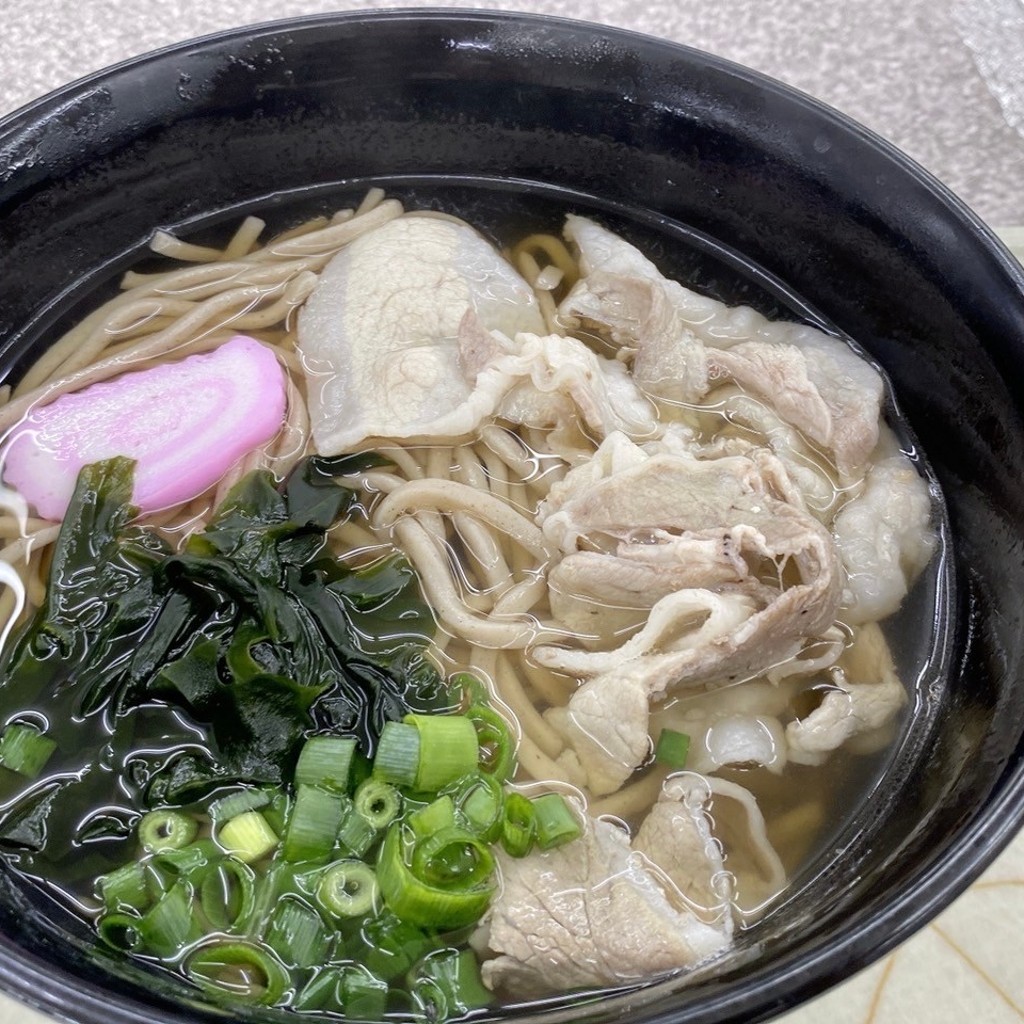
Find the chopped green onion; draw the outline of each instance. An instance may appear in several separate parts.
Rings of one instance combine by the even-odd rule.
[[[285,897],[278,905],[274,912],[266,939],[267,944],[284,964],[305,969],[323,963],[327,957],[330,938],[320,915],[297,899]]]
[[[16,722],[8,726],[0,737],[0,764],[20,774],[32,779],[37,778],[58,745],[55,741],[31,725]]]
[[[154,901],[162,896],[181,880],[178,872],[167,872],[154,865],[152,859],[141,862],[145,873],[147,886]]]
[[[452,676],[449,685],[451,690],[455,692],[458,703],[464,708],[469,708],[475,705],[487,703],[490,699],[485,683],[469,672],[461,672]]]
[[[395,787],[378,779],[370,778],[361,783],[354,795],[354,807],[356,812],[364,817],[372,827],[379,830],[388,826],[398,815],[401,808],[401,796]]]
[[[224,856],[216,843],[211,838],[197,841],[178,849],[165,850],[155,854],[150,862],[150,867],[170,877],[172,883],[182,877],[188,878]]]
[[[300,1012],[323,1011],[343,1014],[345,1010],[343,984],[343,968],[328,966],[313,977],[296,996],[292,1005],[293,1009]]]
[[[308,738],[300,753],[295,772],[296,785],[313,785],[340,793],[347,793],[350,783],[353,756],[356,750],[356,741],[351,737],[315,736]]]
[[[283,845],[283,856],[290,861],[322,861],[329,857],[334,846],[344,810],[341,795],[311,785],[299,785]]]
[[[139,912],[143,911],[152,903],[152,897],[148,887],[145,870],[139,861],[133,861],[97,879],[97,889],[108,912],[129,910]]]
[[[536,824],[537,845],[542,849],[547,850],[560,846],[577,838],[583,833],[578,819],[562,796],[557,793],[549,793],[533,799]]]
[[[521,794],[514,792],[506,796],[500,839],[502,846],[510,856],[520,858],[526,856],[532,848],[536,835],[536,815],[534,803]]]
[[[404,974],[426,953],[437,946],[438,942],[432,939],[416,926],[401,920],[391,913],[384,912],[376,916],[365,919],[361,929],[363,947],[354,953],[375,976],[389,982]]]
[[[491,707],[484,704],[476,704],[465,711],[465,717],[473,723],[476,730],[479,748],[479,770],[502,781],[510,779],[515,772],[515,745],[512,733],[506,720]]]
[[[328,912],[339,917],[353,917],[367,914],[374,908],[378,893],[377,877],[370,866],[360,861],[340,861],[326,869],[317,886],[316,894],[318,902]]]
[[[493,877],[477,880],[482,873],[476,862],[477,857],[483,858],[481,850],[494,862],[487,848],[468,832],[463,833],[461,848],[450,835],[443,848],[437,851],[438,863],[419,858],[421,867],[426,867],[431,877],[448,880],[447,886],[421,878],[405,860],[406,835],[412,832],[398,823],[392,825],[385,837],[378,862],[377,876],[383,898],[390,909],[402,920],[420,927],[447,930],[475,923],[489,905],[493,887]],[[460,878],[472,879],[463,885],[457,884]],[[416,843],[413,847],[412,856],[416,860]]]
[[[346,798],[342,821],[338,830],[338,844],[342,849],[358,857],[362,857],[369,851],[377,837],[378,832],[363,815],[357,812],[352,801]]]
[[[655,760],[675,770],[685,768],[690,744],[690,738],[687,734],[666,728],[661,731],[655,747]]]
[[[192,842],[198,830],[198,823],[191,817],[178,811],[168,810],[155,810],[144,815],[138,825],[138,834],[140,842],[144,849],[153,853],[179,849],[186,846]]]
[[[257,881],[251,907],[246,915],[238,919],[236,929],[254,939],[258,939],[263,936],[277,904],[284,896],[298,892],[300,888],[296,866],[279,858],[275,858]]]
[[[503,786],[497,777],[486,773],[465,779],[454,796],[462,818],[470,829],[488,842],[494,842],[501,837],[505,797]]]
[[[292,801],[287,792],[279,791],[274,793],[269,804],[262,809],[261,813],[273,831],[280,836],[285,832],[292,805]]]
[[[298,1011],[332,1011],[344,1014],[349,1020],[379,1021],[384,1019],[387,1004],[388,984],[372,974],[362,965],[352,964],[338,967],[326,967],[299,994],[293,1005]]]
[[[476,957],[471,950],[458,951],[448,948],[429,953],[417,968],[412,979],[413,994],[429,1020],[445,1020],[460,1017],[472,1010],[487,1006],[493,1001],[493,995],[482,983]]]
[[[418,838],[413,850],[411,867],[416,876],[428,884],[448,890],[453,889],[463,890],[483,884],[491,878],[496,864],[487,844],[466,830],[452,825],[426,837]]]
[[[185,883],[178,883],[168,890],[138,922],[141,945],[149,952],[165,960],[173,959],[187,946],[200,937],[201,930],[192,912],[192,888]]]
[[[209,814],[212,821],[216,824],[223,823],[240,814],[252,810],[258,810],[268,805],[271,801],[271,794],[266,790],[249,788],[228,794],[212,802],[209,807]]]
[[[414,726],[397,722],[386,722],[380,734],[372,769],[373,777],[396,786],[415,786],[420,757],[420,734]]]
[[[252,810],[243,813],[231,819],[220,828],[217,837],[217,842],[226,853],[245,863],[251,863],[258,860],[267,854],[278,845],[279,838],[259,811]]]
[[[100,939],[115,949],[125,952],[137,952],[141,945],[141,937],[139,933],[140,918],[123,913],[116,912],[104,914],[97,922],[97,929]]]
[[[276,1004],[283,996],[290,982],[288,972],[266,947],[244,942],[216,940],[202,946],[189,956],[185,964],[185,972],[189,978],[209,992],[243,1002],[268,1005]]]
[[[406,819],[418,840],[434,834],[441,829],[453,827],[456,823],[454,803],[451,796],[445,795],[413,813]]]
[[[225,857],[205,875],[199,888],[199,898],[202,911],[213,930],[226,931],[251,915],[255,897],[256,876],[251,868],[235,858]]]
[[[388,992],[388,985],[358,965],[352,965],[341,968],[343,973],[342,988],[345,1015],[352,1020],[363,1020],[376,1021],[384,1019]]]
[[[414,786],[417,791],[428,793],[437,792],[463,776],[476,772],[479,754],[479,747],[476,728],[471,720],[461,715],[431,715],[409,714],[403,717],[403,722],[414,727],[419,735],[418,764]]]

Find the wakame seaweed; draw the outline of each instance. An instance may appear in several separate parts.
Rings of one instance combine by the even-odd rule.
[[[324,728],[353,736],[371,757],[383,724],[408,712],[445,707],[443,683],[423,652],[434,625],[414,572],[400,556],[385,558],[365,568],[351,569],[325,553],[327,529],[353,512],[355,495],[334,478],[382,462],[374,455],[305,459],[280,487],[268,472],[251,472],[232,489],[203,532],[193,535],[176,554],[153,532],[133,523],[133,462],[118,457],[83,468],[54,549],[45,602],[10,645],[0,668],[5,720],[45,718],[59,746],[50,777],[31,783],[0,769],[0,844],[39,851],[47,836],[47,817],[62,817],[61,839],[46,858],[55,858],[94,827],[88,817],[71,834],[89,805],[110,807],[128,793],[129,810],[192,801],[217,786],[240,782],[280,784],[290,778],[301,739]]]

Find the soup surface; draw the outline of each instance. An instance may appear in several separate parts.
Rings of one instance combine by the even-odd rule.
[[[364,1018],[452,1019],[531,999],[585,994],[728,963],[799,882],[814,874],[874,790],[933,673],[947,598],[939,497],[877,370],[767,275],[681,229],[602,210],[566,214],[566,200],[464,189],[436,198],[408,186],[401,202],[376,190],[348,208],[270,230],[258,218],[189,243],[158,232],[154,252],[20,376],[0,411],[5,489],[0,843],[9,862],[91,922],[103,947],[179,974],[213,998]]]

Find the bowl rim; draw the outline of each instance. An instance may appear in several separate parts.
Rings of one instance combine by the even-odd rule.
[[[965,817],[941,861],[932,861],[913,870],[909,882],[884,908],[840,928],[808,949],[791,951],[700,997],[701,1019],[722,1024],[756,1024],[791,1010],[879,960],[949,906],[996,858],[1024,825],[1024,745],[1018,745],[1016,762],[1004,769],[984,807]],[[474,24],[515,23],[577,32],[676,55],[697,66],[722,71],[800,107],[865,144],[938,200],[961,226],[985,243],[991,257],[1024,297],[1024,268],[994,231],[966,203],[911,157],[870,129],[815,97],[751,68],[692,46],[642,32],[585,20],[523,11],[436,6],[339,11],[281,18],[223,29],[175,42],[93,71],[31,100],[0,118],[0,154],[6,140],[41,120],[51,110],[121,74],[176,55],[233,41],[349,23],[414,21]],[[157,1006],[120,993],[114,1005],[109,988],[69,973],[20,946],[8,934],[0,932],[0,988],[29,1006],[68,1021],[111,1024],[181,1024],[220,1016],[216,1007]],[[680,1011],[671,1009],[645,1015],[646,1024],[673,1024]]]

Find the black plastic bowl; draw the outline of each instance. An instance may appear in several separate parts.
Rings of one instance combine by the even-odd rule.
[[[964,889],[1010,839],[1024,819],[1024,687],[1021,680],[1024,590],[1024,274],[983,225],[943,187],[891,147],[835,112],[762,76],[693,50],[628,33],[536,16],[419,11],[314,17],[230,32],[149,55],[66,87],[0,122],[0,361],[9,376],[62,325],[81,296],[98,291],[140,252],[154,227],[202,226],[244,208],[288,212],[377,178],[418,194],[481,195],[492,217],[521,200],[521,182],[548,185],[545,199],[627,213],[672,249],[672,238],[697,239],[727,267],[731,249],[783,283],[860,343],[884,366],[946,492],[958,581],[950,645],[920,699],[918,716],[893,755],[890,779],[855,815],[842,843],[761,931],[762,955],[688,990],[670,981],[573,1010],[533,1010],[546,1020],[763,1021],[848,976],[909,936]],[[221,1020],[224,1012],[201,1005],[171,978],[151,975],[96,952],[87,932],[41,893],[6,873],[0,874],[0,985],[27,1002],[68,1019],[98,1024]],[[238,1011],[233,1019],[278,1018],[264,1011]]]

